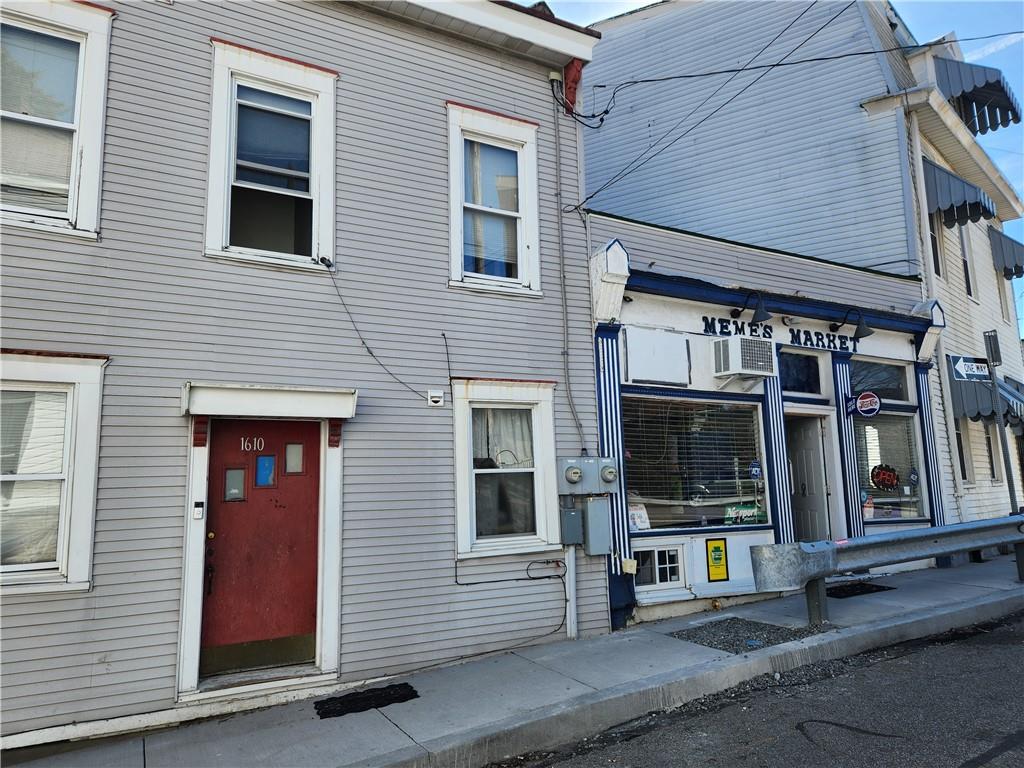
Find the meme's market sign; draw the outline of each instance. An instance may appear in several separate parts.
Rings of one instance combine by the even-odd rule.
[[[778,341],[789,345],[823,350],[844,351],[854,353],[858,352],[859,340],[847,335],[828,332],[804,330],[797,328],[786,328],[788,339],[784,334],[781,338],[776,335],[774,326],[768,323],[754,323],[726,317],[702,316],[703,334],[715,336],[745,336]]]

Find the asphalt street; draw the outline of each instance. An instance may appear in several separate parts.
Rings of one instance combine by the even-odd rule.
[[[674,712],[651,715],[588,740],[556,751],[516,758],[497,764],[502,768],[690,767],[707,766],[758,768],[844,767],[1019,768],[1024,764],[1024,613],[1004,620],[844,659],[811,665],[777,676],[766,676],[720,694],[695,701]]]

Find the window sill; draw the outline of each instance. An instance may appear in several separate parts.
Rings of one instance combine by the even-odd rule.
[[[203,254],[208,258],[232,262],[241,262],[251,265],[280,270],[303,272],[330,272],[329,268],[321,264],[310,261],[293,260],[283,256],[274,256],[253,251],[239,250],[221,250],[207,249]]]
[[[23,214],[11,212],[4,212],[0,221],[4,227],[11,227],[35,231],[39,231],[82,239],[95,241],[99,240],[99,233],[95,231],[75,228],[67,220],[55,220],[29,214]]]
[[[457,552],[457,559],[461,560],[482,558],[546,553],[560,551],[564,548],[561,544],[553,544],[534,539],[518,544],[510,543],[476,548],[468,552]]]
[[[69,582],[55,579],[50,580],[26,581],[6,583],[0,583],[0,595],[7,597],[29,594],[83,592],[91,591],[91,582]]]
[[[476,282],[451,280],[447,283],[449,288],[475,293],[494,294],[526,298],[543,298],[543,291],[494,283]]]

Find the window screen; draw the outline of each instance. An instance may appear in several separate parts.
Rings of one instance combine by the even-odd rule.
[[[2,438],[0,496],[0,524],[3,533],[0,560],[3,566],[24,566],[55,563],[57,558],[58,535],[67,464],[65,452],[68,400],[68,392],[11,390],[0,392],[0,434]]]
[[[2,158],[4,205],[46,210],[54,213],[67,212],[76,122],[76,107],[80,43],[5,24],[0,32],[0,46],[3,52],[0,104],[3,114],[0,120],[0,154]]]
[[[519,201],[518,152],[465,138],[464,143],[464,272],[514,279],[519,277],[518,253]]]
[[[854,394],[868,391],[873,392],[882,399],[897,400],[904,401],[908,400],[906,370],[904,366],[870,362],[856,359],[851,361],[850,366],[851,386]]]
[[[821,394],[820,371],[817,356],[783,352],[779,352],[779,370],[781,387],[783,391],[813,394]]]
[[[310,256],[312,252],[312,221],[313,201],[310,189],[311,131],[311,102],[236,84],[236,94],[234,178],[231,189],[229,240],[231,245],[287,254]]]
[[[921,475],[918,468],[914,418],[900,415],[880,414],[872,418],[854,417],[854,431],[859,483],[863,514],[866,519],[906,518],[925,517],[920,490]]]
[[[652,528],[663,528],[767,522],[757,408],[747,405],[626,397],[622,401],[626,481],[630,503],[644,503]]]

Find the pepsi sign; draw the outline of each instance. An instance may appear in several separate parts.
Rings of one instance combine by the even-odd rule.
[[[847,413],[855,413],[863,417],[868,418],[875,416],[881,411],[881,399],[873,392],[867,391],[859,394],[855,397],[848,400],[847,407]]]

